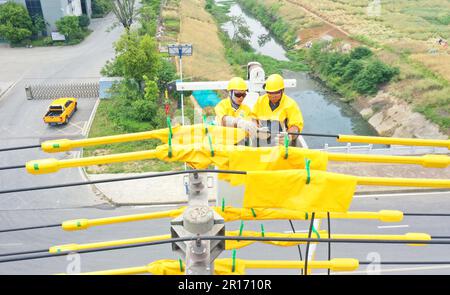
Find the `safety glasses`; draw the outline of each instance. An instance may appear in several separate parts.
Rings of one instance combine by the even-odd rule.
[[[243,93],[234,93],[234,96],[239,98],[244,97],[248,94],[245,92],[241,92]]]
[[[265,92],[269,95],[280,95],[282,92],[282,90],[278,90],[280,91],[272,92],[267,92],[269,91]]]

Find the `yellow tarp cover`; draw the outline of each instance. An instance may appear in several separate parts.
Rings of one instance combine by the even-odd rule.
[[[257,148],[251,147],[239,147],[229,155],[229,170],[258,171],[288,170],[291,169],[301,169],[305,168],[306,159],[311,160],[310,168],[316,170],[327,170],[328,157],[326,153],[319,151],[293,147],[288,147],[288,159],[285,159],[286,148],[282,146],[277,147],[261,147]],[[245,183],[245,175],[238,175],[220,174],[218,178],[230,181],[231,185],[240,185]]]
[[[172,158],[168,156],[169,145],[161,145],[156,148],[155,153],[156,158],[166,161],[175,161],[186,162],[195,169],[205,169],[210,165],[216,165],[219,169],[228,170],[248,171],[265,170],[276,170],[299,169],[304,168],[306,159],[311,160],[310,168],[316,170],[326,170],[328,158],[327,154],[322,152],[306,149],[290,147],[288,151],[288,159],[284,159],[285,153],[285,147],[266,147],[258,148],[241,146],[225,145],[213,145],[214,156],[211,155],[211,146],[203,144],[189,144],[185,145],[177,144],[172,144]],[[226,174],[221,176],[222,179],[229,179],[233,185],[236,185],[245,183],[245,175],[232,175]]]
[[[307,175],[306,170],[282,170],[280,171],[267,171],[248,172],[246,178],[246,187],[244,196],[243,207],[248,208],[282,208],[294,210],[302,210],[308,212],[347,212],[351,203],[357,184],[357,177],[315,170],[311,170],[310,179],[310,183],[306,185]]]
[[[182,265],[182,269],[180,269],[180,262],[176,260],[163,259],[153,262],[147,265],[147,271],[154,275],[185,275],[185,265],[183,261]],[[239,259],[236,259],[235,271],[232,273],[232,259],[226,258],[224,259],[216,259],[214,263],[214,273],[217,275],[229,275],[227,274],[244,275],[245,273],[245,262]]]
[[[172,128],[173,137],[171,142],[174,144],[186,144],[201,143],[206,146],[210,143],[207,134],[206,136],[205,128],[205,124],[196,124],[194,125],[176,126]],[[207,125],[208,132],[211,136],[212,143],[216,144],[233,145],[245,139],[246,134],[244,130],[239,128],[225,127],[221,126]],[[159,139],[164,142],[168,143],[168,128],[162,130]]]

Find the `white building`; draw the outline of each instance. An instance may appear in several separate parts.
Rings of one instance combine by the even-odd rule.
[[[48,25],[47,31],[49,33],[56,30],[55,22],[62,17],[74,15],[77,16],[84,14],[90,17],[92,13],[91,6],[91,0],[8,0],[17,3],[24,5],[27,9],[31,17],[32,16],[41,15]]]

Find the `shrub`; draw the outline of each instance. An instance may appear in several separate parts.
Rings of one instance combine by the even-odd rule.
[[[0,36],[13,44],[18,44],[29,38],[32,34],[34,29],[32,20],[27,11],[25,7],[22,5],[11,2],[0,5]]]
[[[79,20],[77,16],[65,16],[56,21],[56,26],[59,32],[65,36],[68,41],[72,39],[80,39],[83,37],[81,28],[79,24]]]
[[[111,11],[112,7],[111,6],[111,2],[107,0],[92,0],[92,17],[102,17]]]
[[[356,47],[351,51],[350,56],[353,59],[361,59],[372,56],[373,54],[371,50],[369,48],[365,47]]]
[[[83,14],[82,15],[78,17],[79,25],[82,28],[87,28],[90,24],[90,19],[87,15]]]

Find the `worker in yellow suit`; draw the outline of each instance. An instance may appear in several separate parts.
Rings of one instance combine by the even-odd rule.
[[[227,89],[229,93],[229,97],[217,104],[215,108],[216,118],[218,125],[230,127],[235,127],[243,129],[248,132],[251,137],[256,134],[257,127],[255,122],[253,122],[250,116],[251,110],[249,106],[242,104],[247,94],[248,88],[246,83],[241,77],[234,77],[229,81]]]
[[[301,132],[304,124],[302,114],[296,102],[284,93],[285,86],[283,77],[278,74],[273,74],[268,77],[264,85],[265,95],[259,97],[253,109],[252,114],[253,117],[257,122],[260,131],[270,132],[268,136],[264,136],[261,132],[258,133],[259,141],[259,145],[269,145],[284,144],[284,140],[285,132]],[[294,144],[298,136],[298,135],[289,135],[290,143]]]

